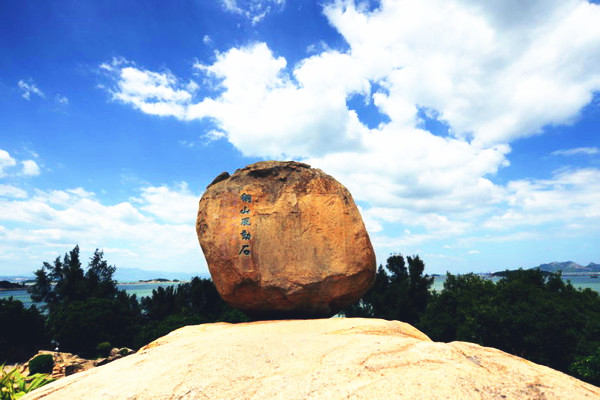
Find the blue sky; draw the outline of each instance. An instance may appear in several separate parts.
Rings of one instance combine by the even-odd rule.
[[[0,3],[0,275],[27,274],[78,244],[87,259],[96,247],[104,249],[108,261],[121,267],[206,273],[207,268],[196,238],[194,224],[198,201],[208,183],[223,170],[231,172],[253,162],[270,159],[304,161],[334,176],[350,190],[360,208],[380,263],[391,253],[420,254],[429,273],[488,271],[569,260],[583,264],[600,261],[600,5],[577,0],[510,1],[488,4],[467,0],[371,1],[246,0],[174,1],[33,2],[8,0]]]

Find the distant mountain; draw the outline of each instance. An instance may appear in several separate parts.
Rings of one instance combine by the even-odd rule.
[[[541,271],[550,272],[556,272],[561,271],[564,273],[581,273],[600,272],[600,264],[591,263],[586,266],[581,265],[571,261],[564,262],[553,262],[545,264],[540,265],[531,269],[539,268]]]
[[[3,280],[11,282],[23,282],[31,280],[33,280],[36,278],[33,276],[0,276],[0,280]]]
[[[140,280],[149,280],[161,278],[171,280],[182,280],[186,281],[196,276],[203,278],[207,278],[211,276],[206,273],[192,273],[172,271],[164,271],[144,270],[137,268],[129,268],[117,267],[113,278],[119,282],[136,282]]]
[[[187,281],[195,276],[199,276],[201,278],[210,278],[210,274],[198,272],[199,273],[191,273],[175,271],[164,271],[144,270],[137,268],[127,268],[117,267],[113,278],[119,282],[136,282],[140,280],[146,280],[161,279]],[[0,281],[4,280],[15,283],[19,282],[23,282],[36,279],[34,276],[0,276]]]

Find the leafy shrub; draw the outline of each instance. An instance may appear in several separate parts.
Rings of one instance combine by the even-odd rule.
[[[380,265],[377,271],[375,283],[365,294],[362,299],[342,311],[346,317],[372,317],[393,320],[398,320],[412,324],[416,322],[427,306],[431,298],[430,288],[434,278],[423,274],[425,266],[423,261],[418,256],[406,257],[406,263],[404,257],[398,253],[387,258],[386,268]]]
[[[595,349],[593,353],[587,356],[582,356],[576,357],[576,361],[570,366],[570,371],[574,376],[600,387],[600,346]]]
[[[112,346],[110,342],[102,342],[97,345],[96,350],[99,356],[102,357],[108,357],[109,354],[112,348]]]
[[[64,259],[59,257],[52,263],[44,262],[43,267],[35,272],[35,284],[28,289],[33,301],[45,301],[48,313],[45,324],[48,333],[60,346],[61,350],[87,357],[95,357],[98,343],[108,341],[117,346],[132,346],[135,333],[138,329],[137,325],[141,315],[135,295],[129,295],[123,290],[118,290],[113,275],[116,267],[109,265],[103,258],[103,252],[97,249],[88,264],[87,272],[83,270],[79,253],[79,247],[75,246],[73,250],[65,254]]]
[[[53,368],[54,362],[52,354],[42,354],[33,358],[29,363],[29,370],[31,374],[42,373],[51,373]]]
[[[0,299],[0,362],[21,362],[30,358],[40,349],[48,347],[49,343],[44,324],[44,317],[34,305],[29,308],[25,308],[22,302],[9,297],[8,299]]]
[[[118,300],[99,298],[90,298],[83,301],[75,301],[62,305],[56,306],[49,315],[47,326],[64,351],[77,354],[83,357],[94,357],[96,353],[96,346],[103,341],[108,341],[113,345],[120,347],[125,346],[131,346],[130,341],[133,337],[135,329],[135,317],[127,305]]]
[[[560,274],[545,274],[538,270],[518,270],[507,272],[501,280],[494,283],[472,274],[455,276],[448,274],[443,291],[435,294],[416,326],[435,341],[469,341],[485,346],[493,347],[564,372],[574,372],[589,381],[597,378],[594,371],[600,371],[598,364],[590,350],[597,348],[600,335],[600,294],[589,289],[578,290],[563,281]],[[572,366],[579,356],[580,363]]]
[[[27,393],[55,380],[46,375],[38,373],[25,377],[19,373],[17,369],[15,368],[8,372],[5,372],[4,365],[0,365],[0,400],[15,400],[19,399]]]
[[[122,356],[126,356],[132,353],[132,350],[128,348],[121,348],[118,352],[118,354]]]
[[[207,322],[197,315],[177,314],[173,314],[165,317],[165,319],[160,321],[148,321],[137,334],[135,340],[136,348],[141,347],[179,328],[190,325],[195,325]]]

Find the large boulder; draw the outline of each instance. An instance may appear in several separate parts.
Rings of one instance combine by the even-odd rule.
[[[207,324],[182,328],[146,346],[136,353],[102,366],[61,379],[28,394],[23,400],[85,399],[90,400],[135,399],[370,399],[478,399],[545,399],[600,399],[600,389],[562,373],[495,349],[464,342],[436,343],[410,325],[401,322],[376,319],[333,318],[313,320],[265,321],[243,324]]]
[[[222,173],[208,187],[200,201],[196,229],[213,280],[222,298],[232,306],[260,318],[315,317],[330,316],[359,299],[375,280],[376,264],[373,249],[359,212],[348,190],[333,178],[319,170],[302,163],[266,161],[253,164],[237,171],[232,175]]]

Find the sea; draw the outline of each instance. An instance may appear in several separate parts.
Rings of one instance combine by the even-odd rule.
[[[562,277],[565,282],[570,281],[572,285],[576,288],[584,289],[588,288],[599,293],[600,293],[600,277],[592,278],[591,275],[563,275]],[[442,275],[438,276],[434,276],[434,281],[431,290],[435,290],[439,293],[443,290],[443,286],[446,279],[446,275]],[[480,277],[491,280],[494,282],[500,281],[501,277],[486,275],[481,274]]]
[[[139,301],[140,297],[151,296],[153,290],[161,286],[164,287],[177,285],[182,282],[160,282],[158,283],[120,283],[116,286],[120,289],[124,289],[129,294],[135,294]],[[600,293],[600,278],[593,278],[588,275],[568,275],[562,277],[566,281],[570,281],[574,287],[583,289],[588,288]],[[27,308],[34,304],[26,290],[7,290],[5,291],[0,291],[0,299],[11,297],[16,300],[20,300]],[[445,275],[434,276],[434,282],[431,288],[439,293],[443,290],[443,286],[446,279]],[[501,279],[500,277],[494,277],[486,275],[481,276],[487,279],[490,279],[495,282]]]
[[[117,284],[117,289],[124,289],[129,295],[134,294],[137,296],[138,302],[141,297],[152,296],[152,291],[161,286],[163,287],[174,286],[184,282],[162,282],[158,283],[121,283]],[[27,308],[35,303],[31,300],[27,290],[20,289],[18,290],[10,290],[0,291],[0,299],[11,297],[15,300],[20,300],[24,305]]]

